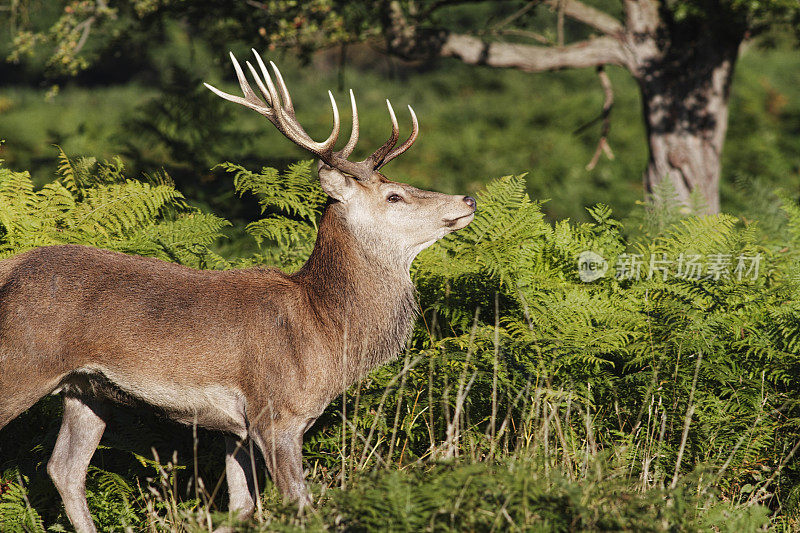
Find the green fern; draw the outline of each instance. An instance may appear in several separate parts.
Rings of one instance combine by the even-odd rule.
[[[258,262],[293,270],[299,267],[310,254],[316,237],[317,222],[327,197],[322,190],[316,177],[312,176],[312,161],[304,161],[290,165],[283,174],[272,168],[265,167],[258,174],[235,164],[226,163],[218,165],[233,175],[234,185],[239,196],[248,193],[256,196],[265,217],[248,225],[245,230],[255,239],[262,253],[257,257],[245,263]]]
[[[0,493],[0,531],[12,533],[45,533],[45,527],[41,516],[30,504],[27,494],[27,489],[20,483],[22,479],[16,471],[4,473],[0,478],[0,485],[3,489]],[[17,481],[4,481],[16,473]]]
[[[227,262],[213,253],[208,247],[220,237],[221,229],[230,224],[223,219],[190,207],[165,176],[156,176],[148,181],[126,179],[121,161],[98,163],[90,157],[72,161],[60,149],[57,179],[35,192],[30,176],[0,167],[0,257],[6,257],[34,247],[61,244],[84,244],[135,254],[159,257],[193,266],[227,266]]]

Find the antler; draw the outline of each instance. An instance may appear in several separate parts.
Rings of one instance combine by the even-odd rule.
[[[297,120],[290,95],[279,70],[275,64],[270,61],[277,84],[277,90],[266,66],[258,53],[252,49],[261,72],[261,77],[250,62],[246,63],[264,100],[253,91],[238,61],[231,52],[230,56],[244,97],[235,96],[221,91],[206,83],[206,87],[222,98],[252,109],[265,116],[285,136],[299,146],[317,156],[327,165],[346,173],[362,181],[372,181],[374,173],[390,161],[409,149],[415,141],[419,133],[418,120],[412,108],[408,106],[412,119],[412,133],[404,143],[395,148],[399,135],[399,129],[396,117],[390,102],[386,100],[392,123],[392,132],[390,138],[379,148],[363,161],[353,162],[348,159],[357,144],[359,136],[359,123],[355,98],[352,89],[350,93],[353,121],[350,138],[342,150],[334,151],[334,147],[338,139],[340,127],[339,113],[333,94],[328,90],[333,112],[333,130],[324,142],[315,142],[305,131]]]

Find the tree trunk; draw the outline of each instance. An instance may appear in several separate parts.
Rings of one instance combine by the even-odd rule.
[[[665,199],[657,197],[666,190],[658,184],[668,178],[679,202],[687,205],[699,203],[700,211],[706,213],[718,213],[720,208],[719,189],[722,150],[728,123],[728,104],[731,81],[740,43],[745,33],[732,31],[730,27],[713,27],[703,24],[688,31],[684,28],[672,29],[666,38],[651,34],[654,41],[647,49],[659,51],[651,57],[638,57],[639,71],[634,73],[640,85],[650,153],[648,166],[644,175],[645,192],[656,201]]]

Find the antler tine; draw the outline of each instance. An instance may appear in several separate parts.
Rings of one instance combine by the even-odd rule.
[[[252,65],[250,67],[261,91],[268,94],[273,104],[278,120],[276,124],[280,129],[286,130],[287,134],[292,134],[302,137],[305,143],[296,142],[302,146],[313,151],[322,157],[321,152],[330,151],[338,139],[340,124],[338,108],[332,95],[329,90],[333,111],[334,125],[331,134],[323,143],[318,143],[312,139],[297,121],[289,92],[276,65],[270,60],[270,64],[275,72],[283,103],[279,100],[277,91],[268,70],[261,57],[255,49],[251,49],[259,65],[263,77],[266,82],[266,91]]]
[[[386,101],[392,123],[392,133],[389,139],[368,158],[364,160],[366,163],[368,160],[376,171],[381,166],[385,157],[398,141],[399,137],[399,128],[396,116],[389,100],[387,99]]]
[[[230,56],[235,69],[240,86],[246,98],[244,98],[226,93],[214,87],[207,83],[203,83],[207,88],[219,96],[224,99],[244,106],[254,110],[271,119],[274,114],[271,108],[266,105],[255,93],[250,86],[239,64],[234,55],[230,52]]]
[[[246,65],[247,65],[260,91],[266,100],[267,104],[271,105],[274,109],[276,107],[274,103],[271,95],[268,90],[265,86],[257,72],[253,66],[249,61],[246,61]]]
[[[268,114],[271,110],[264,108],[263,111],[261,107],[258,108],[248,101],[241,97],[229,94],[222,91],[209,84],[204,82],[203,85],[210,90],[220,97],[224,99],[247,107],[255,110],[263,114]]]
[[[281,104],[276,90],[269,73],[262,59],[255,49],[251,49],[259,65],[263,77],[267,85],[267,90],[273,107],[276,108],[279,114],[281,105]],[[253,73],[258,79],[259,77],[253,68]]]
[[[328,91],[331,102],[334,122],[332,132],[326,140],[320,143],[313,140],[296,120],[294,116],[289,114],[284,111],[279,113],[274,122],[273,122],[279,130],[283,132],[285,136],[303,148],[313,153],[330,164],[335,160],[333,150],[334,146],[337,142],[340,130],[340,120],[338,108],[332,93]]]
[[[240,86],[245,96],[245,99],[249,101],[256,101],[261,102],[249,84],[243,71],[238,61],[235,57],[232,52],[228,52],[232,61]]]
[[[355,97],[351,88],[349,92],[352,112],[352,126],[350,138],[345,146],[338,154],[347,159],[352,153],[359,139],[359,120]]]
[[[278,68],[274,63],[275,62],[270,61],[270,65],[271,65],[276,76],[276,80],[283,100],[284,107],[289,113],[294,114],[293,103],[291,97],[280,72]]]
[[[347,159],[354,149],[359,137],[359,123],[354,93],[350,90],[350,97],[353,116],[353,126],[348,142],[341,151],[334,152],[334,147],[338,139],[341,125],[338,107],[332,92],[328,91],[333,113],[333,128],[327,139],[322,142],[316,142],[308,135],[296,119],[291,97],[280,72],[276,65],[270,62],[276,77],[277,89],[264,62],[258,53],[253,50],[261,75],[250,62],[246,63],[266,103],[253,91],[238,61],[231,52],[230,56],[244,97],[228,94],[206,83],[207,88],[222,98],[252,109],[267,117],[286,137],[302,148],[316,155],[327,165],[348,174],[361,181],[369,181],[374,179],[374,171],[397,142],[399,131],[396,117],[390,103],[387,101],[393,128],[391,138],[368,159],[358,162],[352,162]]]
[[[419,126],[417,116],[409,104],[408,108],[412,119],[412,132],[406,141],[401,145],[392,150],[383,160],[378,169],[379,169],[386,164],[409,149],[417,139],[419,132]]]
[[[255,49],[251,49],[259,65],[262,75],[267,84],[266,88],[271,99],[278,119],[276,126],[286,131],[287,135],[293,134],[302,138],[305,142],[301,143],[291,137],[298,144],[323,157],[322,152],[330,151],[338,139],[340,125],[338,108],[332,95],[329,90],[333,112],[334,124],[333,129],[326,141],[319,143],[313,140],[302,127],[296,119],[291,97],[279,71],[274,63],[270,61],[276,76],[281,93],[283,105],[279,99],[277,91],[268,70],[261,57]],[[253,75],[259,79],[253,68]],[[263,87],[259,82],[259,88],[263,91]]]
[[[338,139],[340,128],[340,120],[338,108],[334,97],[331,91],[329,89],[328,94],[330,98],[333,112],[334,127],[331,133],[327,140],[322,143],[325,152],[331,152]]]

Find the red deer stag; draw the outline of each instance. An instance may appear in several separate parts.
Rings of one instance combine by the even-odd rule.
[[[390,104],[392,136],[364,161],[348,160],[360,136],[356,104],[351,90],[353,125],[349,140],[340,151],[333,150],[339,136],[339,113],[331,93],[334,128],[325,142],[315,142],[298,123],[288,89],[274,64],[275,85],[258,53],[254,54],[262,76],[248,63],[263,100],[253,91],[236,59],[230,54],[244,97],[232,96],[206,84],[215,94],[263,114],[284,136],[319,158],[318,175],[330,199],[322,215],[314,249],[304,266],[293,275],[262,268],[221,271],[200,271],[166,262],[80,246],[52,246],[33,250],[0,262],[0,429],[46,394],[61,391],[64,398],[63,422],[47,469],[62,498],[69,519],[79,532],[96,531],[84,496],[87,467],[105,429],[109,401],[145,403],[155,407],[174,420],[226,432],[226,472],[231,509],[248,518],[254,510],[252,468],[240,444],[250,437],[262,452],[274,482],[284,496],[305,505],[309,500],[304,481],[301,451],[303,435],[337,395],[372,368],[394,357],[407,341],[415,315],[414,289],[408,269],[417,254],[440,238],[471,223],[477,205],[472,197],[424,191],[386,178],[379,169],[409,149],[418,136],[418,120],[409,106],[414,128],[408,140],[395,148],[400,130]]]

